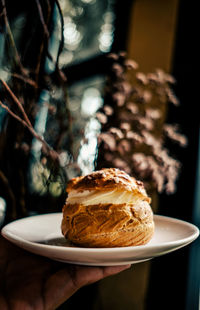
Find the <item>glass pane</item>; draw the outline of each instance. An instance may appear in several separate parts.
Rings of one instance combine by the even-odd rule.
[[[73,151],[74,155],[74,159],[77,163],[80,169],[82,174],[86,174],[92,172],[94,169],[94,165],[96,152],[97,142],[97,135],[100,131],[101,125],[95,117],[97,110],[102,106],[103,102],[102,94],[102,90],[104,83],[104,78],[99,76],[95,76],[75,84],[69,89],[69,99],[72,116],[74,120],[73,127],[74,136]]]
[[[104,83],[104,77],[100,76],[92,76],[92,77],[73,84],[68,90],[68,107],[72,126],[68,126],[68,120],[67,115],[63,114],[64,107],[57,110],[56,114],[50,112],[49,108],[46,103],[48,93],[44,92],[40,100],[40,110],[37,116],[36,126],[37,131],[44,135],[46,141],[53,147],[57,146],[59,135],[62,139],[59,149],[60,159],[61,165],[65,171],[68,179],[83,174],[91,173],[94,169],[97,147],[97,135],[100,131],[101,126],[95,116],[97,111],[103,104],[102,91]],[[54,179],[50,176],[50,170],[43,157],[41,160],[41,149],[42,145],[39,140],[33,139],[32,148],[32,160],[30,166],[30,178],[29,180],[31,192],[38,193],[43,195],[48,192],[54,196],[59,195],[63,192],[61,176],[60,172],[54,176],[52,175]],[[58,90],[49,97],[49,105],[58,108],[61,103],[61,94]],[[51,182],[50,187],[47,187],[47,180],[51,177]],[[65,128],[63,132],[59,131],[61,127]]]

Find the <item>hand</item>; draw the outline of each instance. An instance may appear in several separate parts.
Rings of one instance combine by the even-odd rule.
[[[55,309],[76,292],[81,287],[95,282],[108,276],[116,274],[130,267],[131,265],[110,267],[85,267],[55,262],[48,259],[27,252],[15,246],[2,237],[0,235],[0,310],[51,310]]]

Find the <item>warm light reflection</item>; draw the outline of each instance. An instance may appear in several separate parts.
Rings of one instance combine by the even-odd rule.
[[[46,183],[50,175],[50,170],[44,165],[40,162],[33,162],[31,165],[30,174],[31,172],[31,185],[30,183],[31,189],[33,192],[37,192],[41,194],[45,194],[47,192],[47,188]]]
[[[76,16],[80,17],[84,12],[84,11],[83,7],[79,7],[77,6],[75,7],[70,10],[70,15],[74,17],[78,17]]]
[[[104,23],[101,27],[101,31],[99,35],[99,49],[103,52],[109,52],[112,44],[113,43],[114,33],[114,29],[113,25],[114,15],[112,12],[106,12],[104,15],[103,20],[104,18]]]
[[[107,31],[103,30],[102,31],[102,32],[99,37],[99,47],[102,52],[106,52],[110,51],[111,46],[113,41],[113,32],[106,30]]]
[[[52,196],[57,197],[59,197],[61,194],[63,190],[63,188],[60,182],[58,181],[56,182],[54,182],[50,183],[49,188],[49,190],[52,195]]]
[[[80,1],[87,4],[96,2],[96,0],[82,0]]]
[[[100,92],[97,88],[90,87],[92,88],[87,88],[84,92],[81,104],[81,111],[84,116],[92,116],[100,108],[102,104],[102,100]]]
[[[64,48],[60,58],[60,62],[61,66],[71,63],[80,61],[94,56],[100,52],[109,52],[111,48],[113,41],[114,29],[113,22],[115,18],[114,11],[114,4],[116,0],[80,0],[76,1],[72,0],[60,0],[60,4],[64,15],[64,36],[65,40],[64,44]],[[58,37],[60,32],[58,28]]]
[[[97,135],[99,134],[101,127],[100,123],[95,118],[91,118],[86,127],[85,132],[85,138],[87,141],[87,143],[83,144],[80,149],[79,155],[77,161],[82,171],[83,176],[84,175],[90,173],[94,170],[95,159],[97,150]]]
[[[64,34],[65,42],[67,45],[68,49],[73,51],[74,50],[76,49],[82,38],[82,37],[81,33],[77,30],[77,26],[76,25],[72,20],[70,17],[68,17],[66,18],[65,19]]]
[[[67,151],[64,151],[60,153],[59,156],[59,160],[61,167],[63,167],[67,166],[68,163],[69,165],[70,160],[70,156]]]
[[[73,60],[74,56],[72,52],[71,51],[67,51],[65,47],[63,51],[61,54],[59,59],[59,63],[62,65],[66,65],[66,64],[71,62]]]
[[[6,206],[6,202],[1,196],[0,199],[0,226],[3,222],[5,217]]]

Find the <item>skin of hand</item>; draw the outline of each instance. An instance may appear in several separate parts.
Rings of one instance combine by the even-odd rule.
[[[56,262],[46,258],[29,253],[17,247],[9,242],[0,235],[0,310],[54,310],[76,292],[80,287],[91,284],[108,276],[116,274],[130,267],[131,265],[107,267],[96,267],[80,266]]]

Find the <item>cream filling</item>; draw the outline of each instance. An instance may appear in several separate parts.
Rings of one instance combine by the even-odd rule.
[[[124,191],[120,191],[115,189],[116,190],[112,190],[103,192],[95,190],[90,191],[88,190],[81,192],[79,192],[74,190],[70,192],[67,199],[67,203],[72,204],[76,204],[76,203],[85,205],[106,204],[116,204],[131,203],[135,203],[138,199],[142,199],[141,198],[131,192]]]

